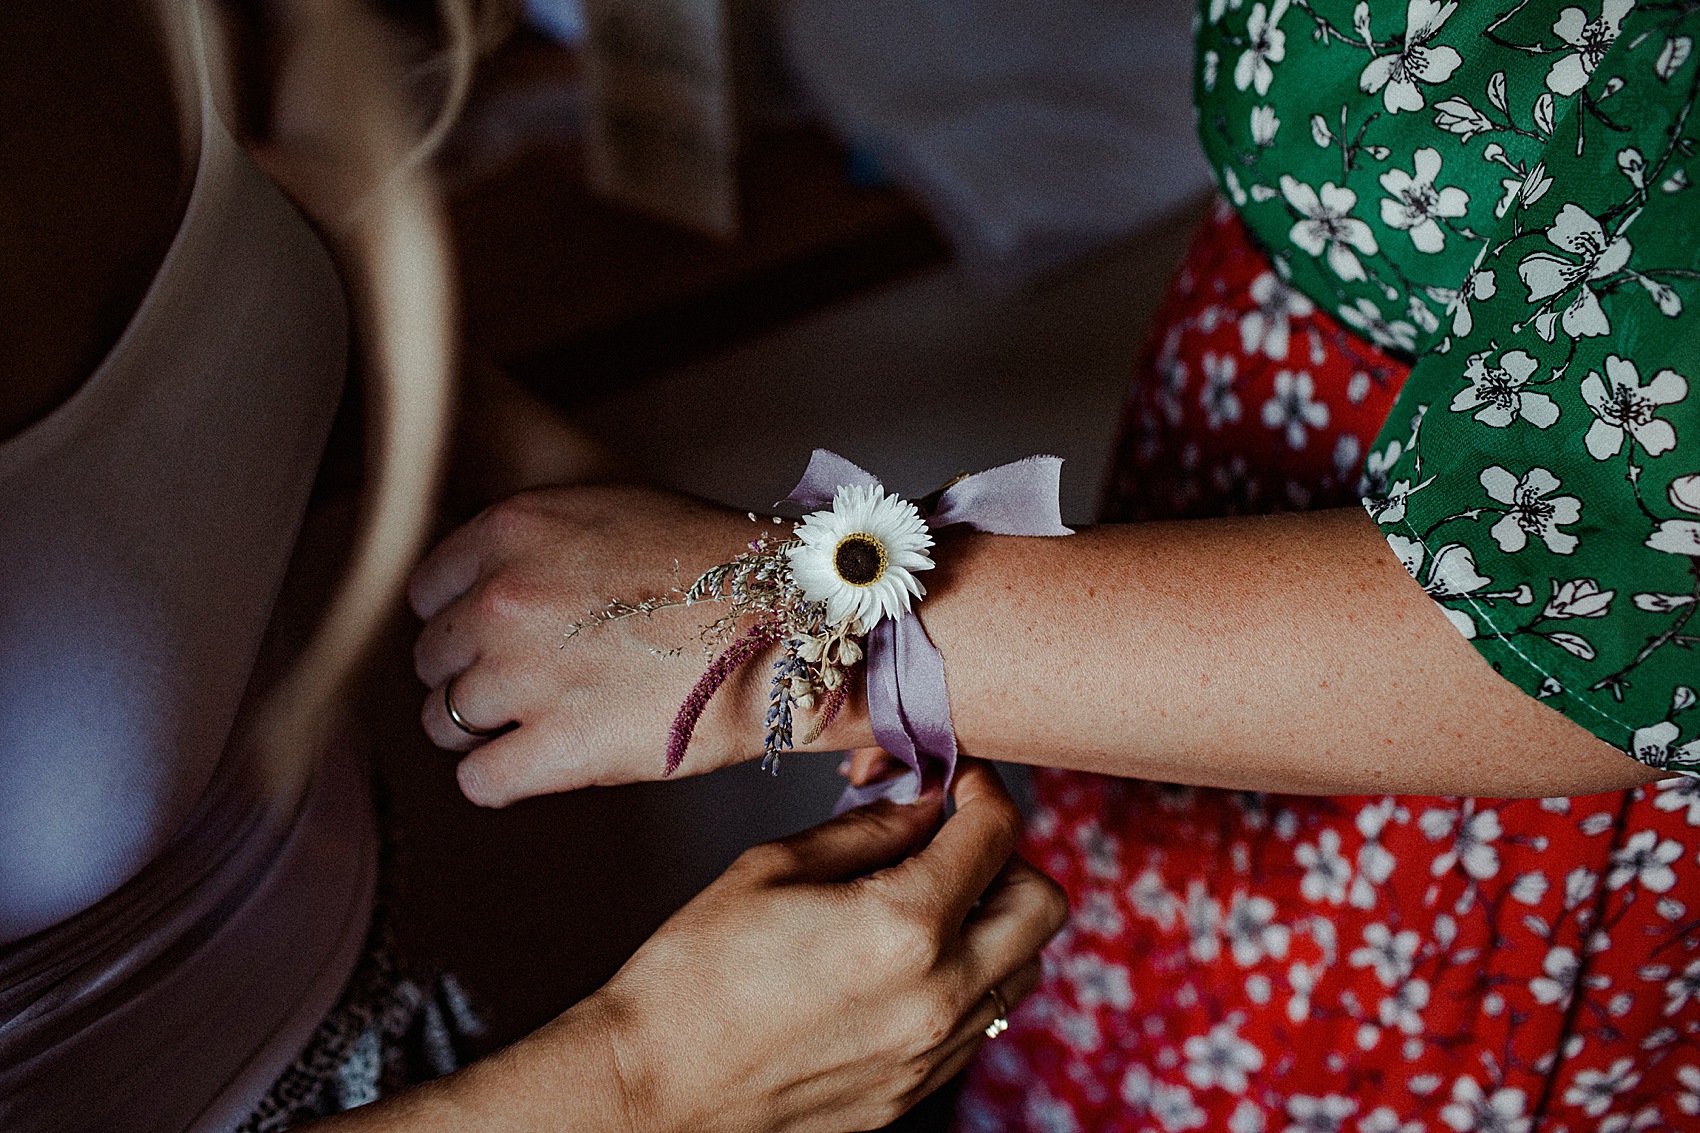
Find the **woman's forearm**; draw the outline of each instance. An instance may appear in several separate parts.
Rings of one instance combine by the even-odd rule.
[[[1658,776],[1501,678],[1409,578],[1365,513],[1353,509],[1304,515],[1101,527],[1064,539],[965,537],[948,544],[920,616],[944,656],[954,722],[963,750],[985,757],[1180,783],[1303,793],[1414,793],[1531,796],[1589,793],[1648,781]]]
[[[313,1133],[500,1133],[556,1133],[563,1128],[579,1133],[634,1133],[635,1127],[610,1031],[598,1016],[600,1002],[593,996],[527,1038],[454,1074],[381,1101],[310,1125]]]

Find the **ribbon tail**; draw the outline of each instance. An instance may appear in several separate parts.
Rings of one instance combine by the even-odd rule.
[[[802,479],[782,503],[793,503],[811,509],[830,507],[839,486],[883,487],[877,477],[846,459],[826,449],[814,449]]]
[[[968,476],[952,486],[942,496],[928,524],[934,528],[961,523],[992,534],[1034,536],[1064,536],[1074,532],[1061,522],[1059,499],[1062,459],[1054,456],[1033,456]]]
[[[868,636],[867,689],[870,723],[879,746],[905,764],[907,772],[886,781],[860,788],[846,788],[834,813],[883,798],[906,804],[915,801],[929,772],[940,772],[947,791],[953,777],[958,750],[951,721],[942,655],[927,635],[918,617],[912,611],[899,619],[883,619]]]

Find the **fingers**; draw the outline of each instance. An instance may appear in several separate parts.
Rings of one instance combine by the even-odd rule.
[[[471,605],[471,596],[470,592],[456,598],[427,620],[414,644],[414,669],[419,678],[427,687],[437,688],[452,676],[470,669],[478,658]]]
[[[774,871],[790,879],[817,881],[845,881],[880,870],[911,855],[934,830],[942,810],[942,798],[936,790],[922,795],[914,804],[902,805],[884,801],[856,808],[801,833],[771,844]]]
[[[852,786],[861,787],[880,782],[906,770],[905,765],[879,747],[854,749],[846,762],[848,766],[843,773]]]
[[[1028,963],[1063,926],[1068,916],[1068,902],[1060,885],[1018,856],[1012,856],[1000,876],[989,887],[981,904],[969,914],[962,936],[969,964],[989,983]]]
[[[893,872],[908,875],[900,881],[914,883],[931,899],[943,902],[938,915],[952,927],[962,924],[969,910],[1001,872],[1013,852],[1022,826],[1021,814],[992,765],[977,759],[964,759],[958,764],[953,794],[958,809],[927,846]]]
[[[452,601],[468,591],[480,575],[481,558],[480,520],[476,519],[455,530],[429,553],[415,570],[408,583],[408,598],[410,606],[420,619],[429,621]]]
[[[999,1007],[988,991],[976,1001],[952,1035],[934,1054],[939,1060],[910,1100],[910,1105],[934,1092],[967,1067],[988,1041],[994,1041],[987,1035],[987,1029],[1000,1015]],[[1035,957],[996,985],[1009,1014],[1013,1014],[1017,1006],[1039,983],[1042,973],[1042,963]]]
[[[516,731],[476,745],[456,766],[457,782],[466,798],[480,807],[501,808],[523,799],[561,789],[554,781],[561,772],[531,751],[528,740]]]
[[[512,722],[512,717],[499,707],[504,701],[490,684],[483,669],[473,669],[456,675],[428,692],[421,708],[421,722],[426,733],[438,747],[452,751],[469,751],[491,740],[490,735],[473,735],[455,723],[448,710],[451,699],[455,710],[465,724],[480,731],[492,732]]]

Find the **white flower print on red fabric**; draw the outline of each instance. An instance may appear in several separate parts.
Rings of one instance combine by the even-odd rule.
[[[1380,202],[1381,219],[1390,227],[1407,232],[1418,251],[1431,254],[1441,252],[1445,245],[1445,236],[1440,221],[1459,218],[1467,215],[1470,197],[1465,191],[1454,186],[1438,187],[1435,182],[1442,169],[1442,159],[1438,150],[1425,146],[1414,151],[1412,174],[1397,168],[1386,171],[1379,178],[1380,184],[1389,195]]]
[[[1232,355],[1205,353],[1201,363],[1204,379],[1199,396],[1199,405],[1205,412],[1209,429],[1216,430],[1239,421],[1242,414],[1241,403],[1235,391],[1236,375],[1236,362]]]
[[[1309,317],[1315,309],[1309,298],[1290,286],[1273,271],[1266,271],[1257,276],[1250,285],[1248,294],[1257,307],[1241,316],[1239,323],[1242,347],[1246,354],[1262,354],[1275,361],[1286,360],[1289,348],[1291,319]]]
[[[1543,974],[1530,981],[1530,992],[1539,1004],[1567,1006],[1580,973],[1580,962],[1574,950],[1566,946],[1559,945],[1549,949],[1542,963]]]
[[[1326,901],[1336,905],[1344,903],[1351,874],[1351,863],[1340,854],[1341,840],[1339,833],[1333,830],[1324,830],[1316,843],[1300,843],[1295,849],[1295,859],[1307,870],[1300,889],[1307,899],[1318,902]]]
[[[1431,873],[1437,878],[1459,865],[1470,878],[1482,880],[1496,876],[1500,867],[1500,857],[1495,843],[1504,831],[1496,810],[1477,808],[1477,799],[1467,799],[1459,810],[1436,808],[1425,811],[1418,823],[1431,841],[1440,841],[1451,835],[1451,848],[1436,855],[1431,864]]]
[[[1681,974],[1670,980],[1665,987],[1667,1000],[1663,1013],[1668,1017],[1675,1015],[1686,1006],[1690,999],[1700,998],[1700,959],[1690,963]]]
[[[1061,970],[1064,976],[1074,987],[1076,1001],[1084,1008],[1091,1009],[1102,1005],[1125,1012],[1132,1004],[1133,997],[1127,968],[1107,962],[1093,953],[1083,952],[1071,956],[1062,962]]]
[[[1421,937],[1413,930],[1405,930],[1395,933],[1384,922],[1372,922],[1364,927],[1363,934],[1364,945],[1354,950],[1348,958],[1348,963],[1355,968],[1373,968],[1378,979],[1389,988],[1396,987],[1411,974],[1416,956],[1421,944]]]
[[[1451,1102],[1441,1110],[1441,1120],[1458,1133],[1529,1133],[1532,1122],[1527,1113],[1527,1097],[1522,1090],[1507,1087],[1496,1089],[1489,1095],[1470,1075],[1463,1075],[1456,1080],[1451,1092]]]
[[[1564,1100],[1566,1104],[1579,1107],[1591,1117],[1601,1117],[1610,1108],[1618,1095],[1634,1088],[1640,1081],[1641,1075],[1636,1072],[1634,1059],[1627,1057],[1615,1061],[1607,1070],[1582,1069],[1577,1072],[1570,1087],[1565,1091]]]
[[[1680,1111],[1689,1115],[1700,1115],[1700,1067],[1686,1065],[1677,1070],[1677,1077],[1685,1088],[1677,1094],[1676,1104]]]
[[[1381,1106],[1371,1112],[1358,1122],[1358,1133],[1425,1133],[1425,1125],[1419,1120],[1402,1121],[1398,1113],[1390,1107]]]
[[[1529,291],[1529,303],[1543,303],[1576,288],[1577,294],[1563,312],[1560,324],[1568,335],[1578,338],[1610,334],[1610,323],[1591,284],[1621,270],[1630,261],[1632,246],[1624,236],[1607,234],[1599,220],[1574,204],[1566,204],[1546,231],[1547,239],[1555,246],[1578,257],[1575,261],[1541,251],[1531,253],[1520,262],[1518,272]],[[1553,312],[1537,318],[1537,326],[1543,337],[1551,341]]]
[[[1282,1133],[1340,1133],[1346,1122],[1359,1108],[1355,1100],[1340,1095],[1329,1095],[1318,1097],[1300,1094],[1287,1099],[1286,1112],[1290,1123]]]
[[[1493,525],[1490,532],[1502,551],[1513,554],[1524,549],[1531,535],[1538,538],[1555,554],[1573,554],[1578,537],[1558,529],[1579,521],[1582,502],[1573,496],[1552,496],[1562,482],[1546,468],[1534,467],[1520,479],[1501,466],[1495,465],[1483,470],[1479,479],[1490,499],[1508,506],[1504,517]]]
[[[1359,76],[1359,87],[1366,93],[1383,92],[1383,102],[1388,113],[1420,110],[1426,105],[1420,85],[1444,83],[1463,61],[1452,47],[1431,44],[1458,6],[1455,0],[1443,4],[1432,0],[1410,0],[1407,8],[1406,29],[1400,48],[1392,52],[1374,57]]]
[[[1282,371],[1275,376],[1273,396],[1263,404],[1261,415],[1265,427],[1283,432],[1288,448],[1303,450],[1307,442],[1307,428],[1320,429],[1327,426],[1330,416],[1327,404],[1314,399],[1314,381],[1308,372]]]
[[[1357,203],[1357,195],[1353,190],[1326,183],[1318,190],[1284,174],[1279,182],[1283,198],[1301,217],[1288,233],[1292,242],[1312,256],[1324,257],[1334,273],[1344,280],[1364,280],[1367,276],[1356,254],[1375,255],[1379,247],[1368,224],[1351,215]]]
[[[1539,365],[1532,356],[1521,350],[1504,352],[1495,366],[1488,363],[1491,351],[1477,352],[1468,359],[1464,374],[1471,384],[1455,396],[1449,408],[1455,412],[1475,411],[1475,419],[1490,427],[1505,428],[1519,417],[1539,428],[1548,428],[1559,419],[1560,412],[1555,402],[1545,392],[1527,388]]]
[[[1430,985],[1422,978],[1412,978],[1400,985],[1389,995],[1383,998],[1378,1009],[1378,1019],[1384,1027],[1395,1028],[1409,1036],[1421,1035],[1424,1030],[1422,1011],[1428,1006],[1431,995]]]
[[[1266,95],[1273,79],[1272,64],[1279,63],[1285,56],[1285,32],[1278,27],[1289,6],[1289,0],[1274,0],[1273,6],[1267,7],[1261,2],[1255,3],[1251,9],[1247,29],[1247,48],[1240,56],[1235,66],[1234,81],[1236,89],[1244,91],[1252,87],[1259,96]]]
[[[1651,892],[1664,893],[1669,891],[1676,885],[1676,875],[1671,865],[1683,856],[1683,846],[1672,839],[1661,839],[1657,832],[1649,830],[1633,834],[1621,848],[1613,853],[1606,879],[1607,889],[1617,890],[1633,881]]]
[[[1222,930],[1229,943],[1233,958],[1241,967],[1248,967],[1259,962],[1265,957],[1280,959],[1286,956],[1291,937],[1290,929],[1275,920],[1276,909],[1273,903],[1263,896],[1236,892],[1231,900],[1227,914],[1222,923]]]
[[[1248,1073],[1262,1069],[1265,1061],[1261,1051],[1237,1033],[1244,1020],[1242,1016],[1236,1016],[1211,1028],[1207,1035],[1188,1037],[1183,1047],[1187,1061],[1184,1072],[1189,1082],[1199,1090],[1219,1088],[1235,1094],[1244,1093],[1248,1086]]]
[[[1604,0],[1600,17],[1590,21],[1584,9],[1573,7],[1565,8],[1553,26],[1553,32],[1574,50],[1562,56],[1552,64],[1546,79],[1547,88],[1559,96],[1571,96],[1587,85],[1595,69],[1617,39],[1622,18],[1635,6],[1635,0]]]
[[[1688,826],[1700,826],[1700,777],[1678,776],[1659,781],[1653,804],[1657,809],[1667,812],[1683,812]]]
[[[1587,450],[1597,460],[1611,459],[1621,451],[1626,432],[1648,456],[1656,457],[1676,446],[1677,438],[1671,423],[1656,415],[1661,408],[1682,401],[1688,394],[1688,381],[1672,369],[1661,370],[1643,387],[1635,363],[1616,355],[1608,355],[1605,360],[1606,380],[1591,370],[1580,385],[1581,395],[1596,417],[1585,438]]]

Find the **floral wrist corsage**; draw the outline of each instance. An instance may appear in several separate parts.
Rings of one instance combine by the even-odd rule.
[[[957,479],[917,503],[889,494],[873,475],[826,450],[816,450],[807,471],[786,502],[816,509],[795,524],[788,538],[763,533],[744,552],[664,596],[634,603],[616,600],[567,629],[567,637],[610,620],[713,601],[727,609],[703,631],[704,642],[719,651],[678,712],[671,728],[663,773],[670,776],[682,762],[694,728],[711,697],[744,665],[778,644],[783,652],[773,663],[763,751],[763,767],[776,772],[781,754],[792,749],[796,712],[814,712],[801,743],[811,744],[834,719],[848,696],[854,671],[866,662],[869,719],[880,745],[907,765],[912,774],[876,787],[847,793],[840,809],[882,796],[908,800],[918,793],[924,760],[938,761],[948,782],[957,752],[944,681],[943,662],[912,608],[926,593],[917,573],[933,568],[931,530],[959,522],[1000,535],[1067,535],[1057,508],[1061,459],[1037,456]]]

